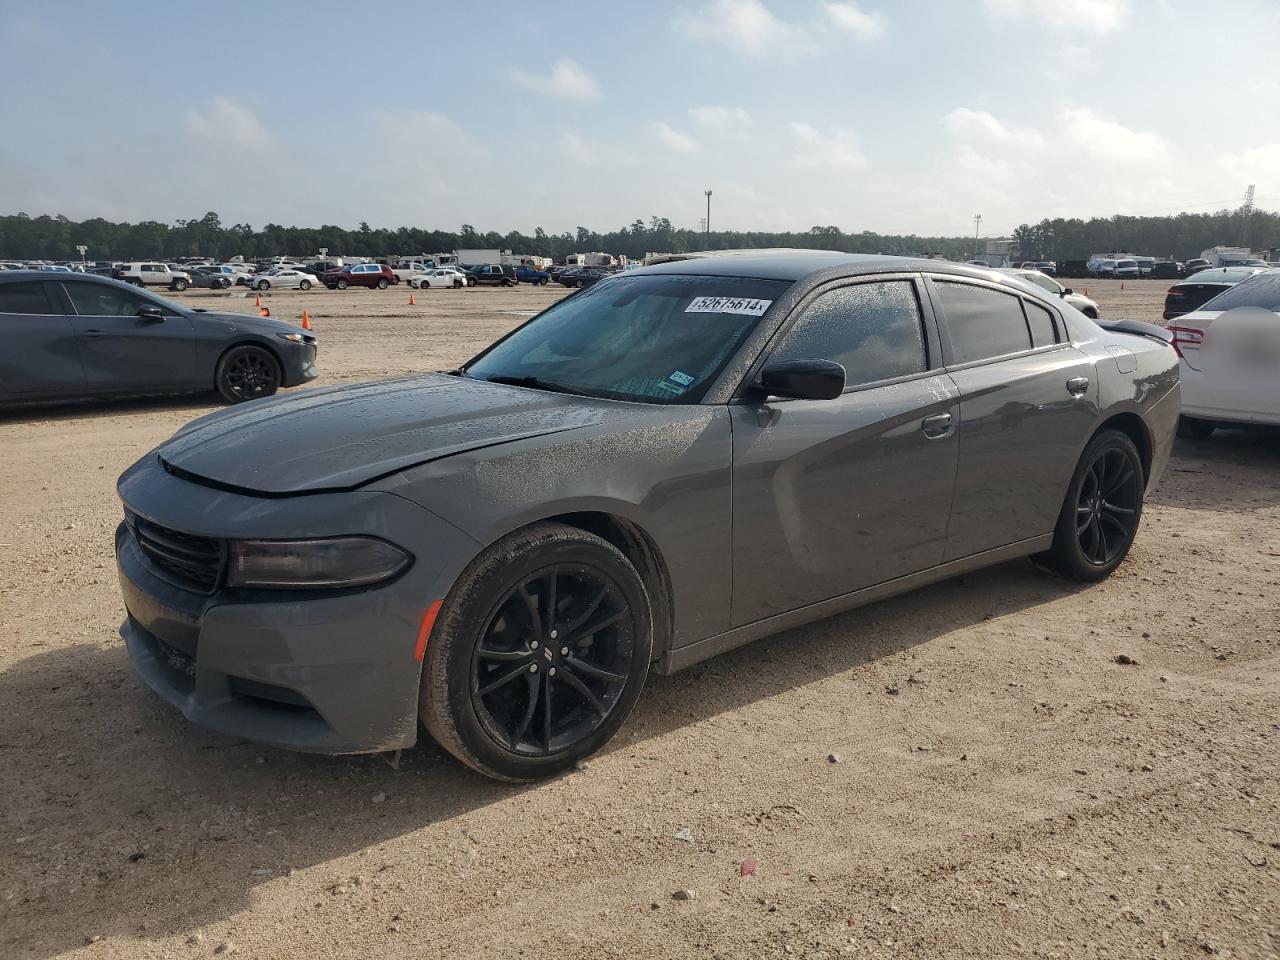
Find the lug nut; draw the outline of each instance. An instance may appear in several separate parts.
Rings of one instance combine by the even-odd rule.
[[[558,636],[558,630],[552,629],[549,634],[551,639],[556,639]]]
[[[534,663],[529,666],[529,672],[534,673],[538,672],[538,664]]]
[[[539,642],[535,640],[530,642],[530,647],[533,651],[539,648]]]
[[[570,650],[567,646],[561,648],[560,653],[563,657],[569,655]]]
[[[556,668],[554,667],[550,667],[548,673],[549,676],[554,676],[556,673]]]

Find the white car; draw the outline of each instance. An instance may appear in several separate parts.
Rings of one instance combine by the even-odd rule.
[[[1055,296],[1059,297],[1085,315],[1095,320],[1100,316],[1098,304],[1091,299],[1075,292],[1072,288],[1065,287],[1052,277],[1037,270],[1013,268],[1002,268],[1000,272],[1015,276],[1035,285]]]
[[[419,289],[433,287],[459,288],[466,286],[466,279],[460,272],[444,268],[437,268],[413,276],[408,282],[411,288]]]
[[[1178,317],[1167,328],[1173,335],[1172,343],[1180,358],[1182,414],[1178,430],[1180,436],[1204,439],[1220,424],[1237,423],[1280,425],[1280,271],[1262,271],[1224,291],[1194,311]]]
[[[248,279],[248,285],[253,289],[261,291],[272,288],[308,290],[320,282],[315,275],[303,271],[291,269],[274,269],[264,273],[254,275]]]

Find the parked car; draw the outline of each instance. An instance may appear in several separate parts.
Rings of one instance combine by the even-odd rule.
[[[555,278],[557,282],[567,287],[576,288],[588,287],[613,275],[597,268],[583,267],[581,268],[572,268],[563,272]]]
[[[1016,276],[1061,299],[1092,319],[1097,320],[1100,315],[1097,303],[1085,296],[1075,293],[1073,289],[1062,285],[1055,279],[1037,270],[1002,268],[1000,272]]]
[[[196,267],[190,273],[191,285],[201,288],[220,289],[227,289],[233,285],[232,277],[209,267]]]
[[[1183,400],[1179,436],[1206,439],[1218,425],[1232,423],[1280,424],[1280,272],[1263,268],[1225,290],[1195,310],[1180,316],[1168,329],[1173,335],[1173,345],[1179,355]]]
[[[515,276],[518,281],[538,285],[546,285],[551,280],[551,275],[547,272],[538,270],[534,267],[522,264],[514,268]]]
[[[352,265],[326,273],[319,279],[330,289],[346,289],[350,286],[358,286],[381,289],[386,289],[390,286],[399,283],[399,279],[391,269],[383,264],[368,263]]]
[[[217,390],[229,403],[273,395],[279,388],[299,385],[316,377],[316,337],[282,321],[237,313],[221,314],[186,307],[120,281],[84,273],[49,273],[25,271],[0,274],[0,330],[6,349],[0,356],[0,405],[98,397],[181,393]]]
[[[442,268],[438,268],[416,275],[408,281],[410,287],[417,289],[436,287],[455,288],[465,287],[467,282],[465,278],[459,271]]]
[[[250,281],[250,285],[253,289],[264,291],[272,288],[308,290],[320,281],[314,275],[300,270],[283,268],[268,271],[262,274],[255,275]]]
[[[126,514],[116,538],[128,653],[143,680],[190,719],[236,737],[332,754],[395,750],[413,745],[420,725],[463,762],[492,777],[521,782],[565,771],[611,739],[636,703],[650,668],[668,674],[765,635],[991,564],[1029,555],[1065,577],[1096,582],[1122,563],[1139,528],[1145,493],[1166,467],[1178,413],[1178,356],[1147,324],[1105,329],[1020,280],[933,261],[809,251],[703,258],[643,268],[561,300],[453,371],[321,390],[194,422],[134,464],[117,484]]]
[[[163,286],[175,291],[184,291],[190,284],[190,276],[188,272],[172,270],[167,264],[151,262],[129,262],[121,265],[114,275],[116,279],[138,286]]]
[[[1183,277],[1188,277],[1197,272],[1211,267],[1212,265],[1209,260],[1202,258],[1193,258],[1185,261],[1183,267]]]
[[[1196,310],[1222,292],[1260,272],[1265,268],[1253,267],[1228,267],[1224,268],[1210,268],[1199,271],[1193,276],[1171,286],[1167,292],[1163,314],[1166,321]]]
[[[1156,261],[1153,265],[1149,276],[1155,279],[1177,279],[1183,277],[1183,270],[1182,265],[1174,261],[1163,260],[1165,261]]]
[[[480,285],[513,286],[517,283],[516,271],[514,267],[504,264],[486,264],[475,266],[466,272]]]
[[[1132,259],[1119,259],[1112,261],[1104,262],[1100,276],[1115,279],[1137,279],[1140,275],[1140,269],[1136,261]]]

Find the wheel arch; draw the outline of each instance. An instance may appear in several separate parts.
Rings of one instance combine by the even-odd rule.
[[[1144,473],[1144,481],[1149,482],[1154,455],[1154,438],[1140,415],[1131,411],[1124,411],[1113,414],[1105,419],[1089,438],[1089,442],[1105,430],[1114,429],[1126,434],[1134,443],[1139,453]]]

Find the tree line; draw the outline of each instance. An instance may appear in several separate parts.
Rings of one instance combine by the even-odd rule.
[[[376,229],[363,222],[354,230],[336,226],[296,227],[268,224],[256,230],[244,222],[226,226],[215,212],[197,219],[162,222],[115,223],[98,217],[78,222],[61,215],[0,215],[0,259],[78,260],[76,245],[87,245],[89,260],[170,259],[185,256],[231,257],[238,254],[248,259],[284,254],[310,257],[325,247],[331,255],[377,256],[445,252],[460,248],[495,248],[555,258],[574,252],[602,251],[638,259],[647,253],[748,248],[800,247],[885,255],[934,254],[961,261],[975,255],[975,238],[880,234],[869,231],[845,232],[835,226],[815,226],[807,231],[715,231],[708,233],[674,227],[669,219],[656,216],[604,234],[584,227],[555,234],[536,228],[533,234],[484,232],[467,223],[455,232],[408,227]],[[1217,244],[1238,245],[1244,239],[1257,250],[1280,246],[1280,213],[1227,211],[1171,216],[1044,220],[1019,226],[1014,232],[1024,259],[1082,260],[1095,252],[1118,250],[1183,259]]]

